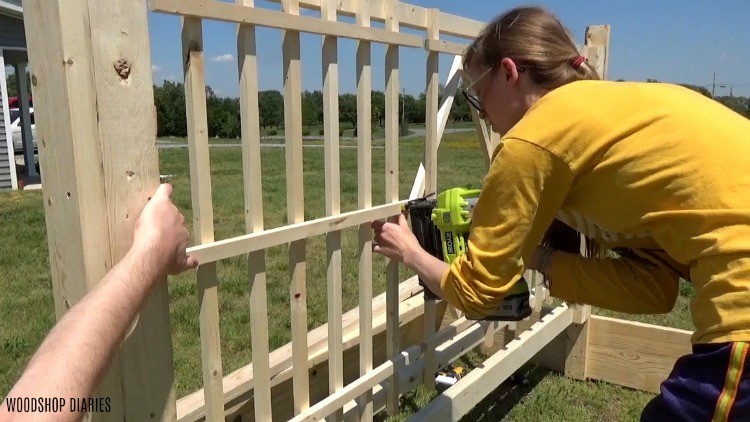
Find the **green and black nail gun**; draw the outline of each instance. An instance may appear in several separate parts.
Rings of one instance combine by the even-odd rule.
[[[433,195],[409,201],[406,205],[413,232],[424,249],[432,255],[450,264],[457,258],[467,252],[473,209],[479,196],[480,190],[473,190],[461,188],[453,188],[438,194],[436,198],[428,199]],[[514,286],[495,311],[483,318],[485,320],[508,321],[519,321],[529,316],[532,310],[529,304],[530,296],[528,286],[525,280],[521,279]],[[430,291],[420,278],[419,283],[424,287],[425,300],[435,300],[440,299]]]

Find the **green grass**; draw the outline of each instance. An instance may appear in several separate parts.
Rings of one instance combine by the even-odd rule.
[[[4,287],[0,296],[0,395],[6,394],[55,320],[41,194],[38,190],[0,194],[0,269],[3,273]],[[538,368],[528,367],[531,386],[502,386],[478,407],[466,420],[494,421],[583,420],[634,421],[651,395],[603,383],[574,381]],[[221,261],[218,266],[223,368],[225,374],[251,362],[248,300],[247,265],[243,258]],[[178,398],[201,387],[199,324],[195,275],[188,273],[170,279],[169,289]],[[211,150],[211,170],[216,238],[223,239],[244,233],[241,150],[237,148],[216,148]],[[446,135],[439,151],[439,189],[454,186],[478,187],[485,170],[473,133]],[[268,249],[267,263],[270,347],[274,349],[290,341],[286,246]],[[285,158],[283,148],[262,148],[264,224],[269,228],[286,224]],[[325,239],[320,235],[307,241],[308,324],[311,329],[326,322],[325,278]],[[305,148],[304,153],[305,219],[321,217],[325,211],[323,148]],[[187,149],[160,151],[160,173],[173,175],[174,201],[190,220],[191,210]],[[343,236],[344,310],[353,309],[358,303],[357,274],[357,229],[346,229]],[[357,149],[341,148],[341,199],[343,212],[357,209]],[[402,141],[400,148],[400,197],[407,197],[422,155],[423,141],[417,138]],[[662,316],[635,317],[596,310],[598,313],[675,327],[691,329],[687,304],[690,291],[686,290],[672,313]],[[374,205],[384,203],[384,148],[372,150],[373,161],[372,184]],[[429,398],[424,390],[419,389],[402,400],[404,414],[391,420],[403,420]],[[377,256],[374,260],[374,287],[376,295],[384,290],[385,260]],[[475,357],[465,358],[470,366]],[[402,270],[402,279],[410,275]]]

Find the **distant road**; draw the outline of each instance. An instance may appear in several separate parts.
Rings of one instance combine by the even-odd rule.
[[[160,139],[156,141],[158,149],[173,149],[188,148],[187,142],[172,141]],[[266,138],[267,139],[278,140],[280,143],[261,143],[261,147],[274,148],[284,148],[283,137]],[[241,143],[209,143],[209,147],[224,148],[237,148],[241,147]],[[425,128],[412,128],[410,135],[402,137],[401,139],[406,139],[425,135]],[[443,133],[451,133],[470,132],[476,130],[472,128],[455,128],[446,127]],[[321,144],[303,144],[303,146],[309,148],[323,148]],[[356,145],[341,145],[340,148],[356,148]],[[322,137],[309,137],[305,139],[323,140]],[[376,149],[384,148],[382,145],[376,145],[372,147]],[[355,138],[347,138],[346,139],[352,140]]]

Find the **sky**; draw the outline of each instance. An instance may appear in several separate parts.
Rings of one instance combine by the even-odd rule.
[[[546,7],[555,13],[571,31],[580,45],[587,25],[611,24],[609,78],[642,81],[652,78],[662,81],[706,86],[710,91],[715,71],[716,77],[716,95],[729,95],[731,88],[733,95],[750,96],[750,0],[588,0],[539,0],[533,3],[489,0],[410,0],[409,3],[425,7],[436,7],[446,12],[486,22],[511,7],[524,4],[534,4]],[[203,29],[207,82],[220,96],[238,96],[238,78],[236,54],[236,25],[221,22],[204,21]],[[148,12],[154,81],[160,85],[164,79],[182,81],[180,21],[177,16]],[[259,84],[261,89],[282,89],[281,30],[258,29]],[[425,84],[425,50],[401,47],[401,88],[411,95],[423,92]],[[321,36],[302,34],[303,90],[321,89]],[[355,41],[339,39],[340,92],[355,92]],[[384,90],[384,46],[372,44],[373,90]],[[440,61],[441,81],[446,80],[452,57],[441,53]],[[262,0],[256,0],[256,6],[278,9],[278,5]]]

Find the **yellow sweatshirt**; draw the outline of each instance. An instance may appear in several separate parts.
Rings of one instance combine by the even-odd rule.
[[[505,136],[494,157],[474,212],[468,254],[454,261],[440,283],[448,303],[478,317],[496,308],[503,295],[517,282],[547,227],[556,218],[608,248],[632,249],[618,258],[598,259],[557,252],[548,271],[551,293],[560,298],[631,313],[664,313],[671,310],[677,297],[679,276],[692,281],[697,295],[691,308],[695,327],[694,343],[750,341],[750,121],[708,98],[683,87],[665,84],[594,81],[578,81],[546,93]]]

